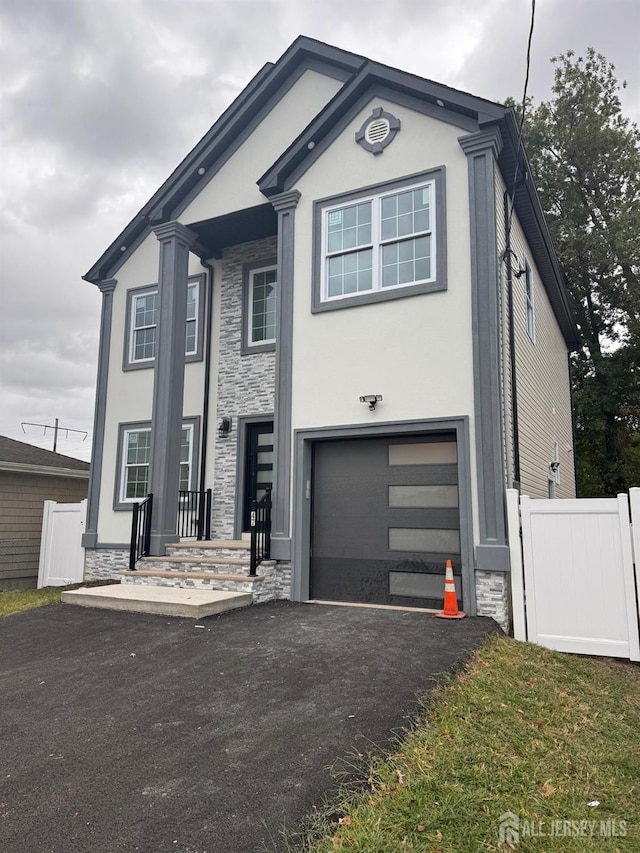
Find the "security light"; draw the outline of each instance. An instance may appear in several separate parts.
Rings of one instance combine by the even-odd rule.
[[[369,411],[375,411],[377,403],[378,402],[382,401],[383,398],[382,395],[377,394],[368,395],[360,396],[359,400],[363,403],[368,403]]]

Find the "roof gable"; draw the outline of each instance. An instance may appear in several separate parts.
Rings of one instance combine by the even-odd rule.
[[[300,35],[275,64],[269,63],[264,66],[121,233],[83,277],[87,281],[94,283],[110,277],[142,241],[152,226],[173,218],[176,210],[197,187],[203,177],[199,170],[211,170],[274,102],[309,67],[344,80],[349,79],[367,60],[363,57]]]

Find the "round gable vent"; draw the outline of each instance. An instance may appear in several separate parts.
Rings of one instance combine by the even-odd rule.
[[[382,143],[387,137],[390,131],[390,126],[388,120],[384,118],[380,118],[369,122],[366,127],[365,132],[365,137],[366,141],[373,145],[378,142]]]
[[[366,150],[378,155],[393,139],[400,128],[400,120],[380,107],[373,110],[371,116],[367,118],[355,136],[356,142]]]

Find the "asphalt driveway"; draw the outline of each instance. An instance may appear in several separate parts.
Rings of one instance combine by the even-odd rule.
[[[417,710],[416,693],[428,691],[437,675],[456,666],[497,627],[491,619],[438,620],[427,614],[278,602],[199,621],[52,605],[0,620],[0,850],[16,853],[113,853],[244,853],[277,848],[282,827],[295,828],[312,806],[335,788],[329,768],[338,758],[384,746]]]

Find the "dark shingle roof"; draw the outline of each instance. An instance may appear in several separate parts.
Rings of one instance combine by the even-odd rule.
[[[57,453],[0,435],[0,463],[5,462],[17,464],[31,465],[69,469],[81,471],[89,471],[90,465],[84,461]]]

